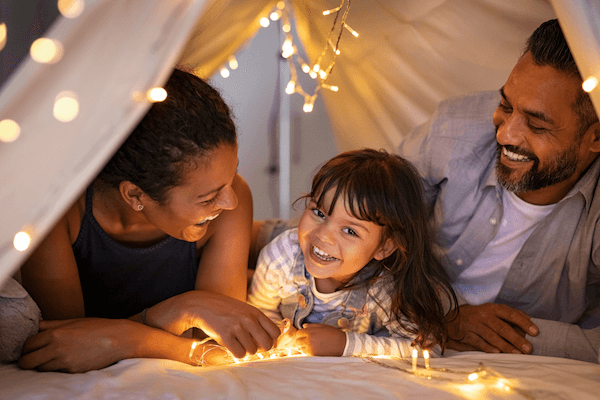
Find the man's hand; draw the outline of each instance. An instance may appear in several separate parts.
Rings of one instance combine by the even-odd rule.
[[[342,356],[346,343],[346,334],[339,329],[328,325],[318,324],[304,324],[303,329],[297,330],[295,343],[296,347],[306,354],[317,356]]]
[[[449,339],[447,343],[447,348],[460,351],[479,350],[490,353],[502,353],[530,354],[533,346],[524,338],[526,333],[534,336],[539,333],[538,327],[531,322],[531,318],[523,312],[502,304],[486,303],[478,306],[466,305],[460,306],[458,317],[449,322]]]

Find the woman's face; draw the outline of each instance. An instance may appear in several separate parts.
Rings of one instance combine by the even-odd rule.
[[[148,221],[172,237],[190,242],[199,241],[207,231],[208,225],[224,211],[234,209],[238,203],[238,199],[232,187],[233,180],[236,175],[238,163],[237,150],[237,145],[223,144],[211,151],[207,156],[197,159],[184,174],[184,184],[173,188],[169,190],[166,202],[162,205],[148,198],[144,202],[144,213]]]

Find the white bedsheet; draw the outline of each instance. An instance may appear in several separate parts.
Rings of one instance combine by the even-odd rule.
[[[431,368],[445,368],[457,373],[433,372],[438,378],[429,379],[353,358],[304,357],[280,359],[217,367],[196,367],[172,361],[151,359],[139,359],[125,360],[102,370],[83,374],[47,373],[20,370],[15,364],[0,366],[0,399],[86,399],[107,398],[130,399],[424,399],[598,399],[600,395],[600,365],[571,360],[534,356],[469,352],[431,360]],[[501,374],[513,389],[507,392],[488,385],[471,383],[466,378],[469,373],[477,370],[479,362]],[[412,366],[401,360],[384,360],[386,364],[410,370]]]

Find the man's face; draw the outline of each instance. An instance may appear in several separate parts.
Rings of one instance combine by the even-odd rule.
[[[549,66],[539,66],[535,64],[531,55],[527,53],[518,62],[501,91],[502,99],[493,116],[493,122],[496,127],[497,151],[497,175],[499,183],[507,189],[519,193],[532,193],[540,190],[543,194],[541,202],[554,202],[553,195],[557,188],[572,186],[578,179],[587,161],[581,145],[583,139],[579,133],[579,119],[572,106],[580,89],[580,81]]]

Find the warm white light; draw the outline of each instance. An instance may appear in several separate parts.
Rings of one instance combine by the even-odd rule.
[[[20,128],[18,124],[14,121],[9,119],[4,120],[0,121],[0,141],[5,142],[13,142],[19,137],[20,133]]]
[[[303,106],[303,110],[305,113],[309,113],[313,111],[313,103],[311,102],[305,102],[305,104]]]
[[[597,86],[599,82],[597,78],[593,76],[587,79],[583,82],[582,87],[584,91],[589,93],[590,92],[597,87]]]
[[[30,48],[30,53],[32,58],[36,61],[42,63],[55,63],[59,61],[62,57],[63,50],[62,49],[62,45],[56,40],[45,38],[39,38],[33,42]]]
[[[57,4],[59,12],[64,16],[68,18],[75,18],[79,16],[83,12],[84,8],[84,0],[58,0]]]
[[[279,10],[283,10],[285,7],[285,3],[284,1],[280,1],[277,3],[277,7]]]
[[[322,84],[322,86],[324,89],[328,89],[334,92],[338,92],[339,88],[338,86],[332,85]]]
[[[1,23],[0,26],[0,49],[1,51],[4,47],[6,43],[7,35],[7,28],[5,23]]]
[[[54,105],[53,112],[54,117],[58,120],[62,122],[69,122],[76,118],[78,114],[79,110],[79,105],[76,94],[72,92],[68,91],[63,91],[57,95]]]
[[[293,94],[295,90],[295,82],[293,81],[289,81],[285,90],[287,94]]]
[[[325,80],[327,76],[327,74],[324,70],[320,70],[319,73],[320,78],[323,80]]]
[[[222,68],[220,71],[221,76],[224,78],[228,78],[230,75],[230,71],[226,68]]]
[[[282,13],[280,10],[276,10],[278,11],[275,11],[270,14],[270,18],[272,21],[276,21],[281,17]]]
[[[417,367],[417,363],[418,351],[417,349],[413,349],[412,352],[412,370],[415,371],[416,371]]]
[[[312,79],[317,79],[315,78],[319,75],[314,71],[311,71],[310,70],[309,75]]]
[[[14,247],[19,251],[23,251],[27,249],[29,246],[31,242],[31,237],[25,232],[21,231],[16,234],[14,238],[13,243]]]
[[[235,56],[233,55],[229,57],[228,61],[229,67],[233,70],[237,69],[239,65],[237,60]]]
[[[472,373],[468,375],[468,379],[469,381],[473,381],[477,379],[478,379],[479,375],[476,373]]]
[[[313,71],[318,72],[320,70],[320,66],[319,64],[315,64],[313,67]]]
[[[291,31],[291,25],[287,23],[285,23],[284,25],[283,23],[282,30],[283,32],[288,33]]]
[[[344,27],[349,31],[350,31],[353,36],[357,37],[360,35],[357,32],[352,29],[349,25],[345,24],[344,23]]]
[[[270,24],[270,20],[266,17],[262,17],[260,21],[260,25],[263,27],[268,27]]]
[[[332,13],[339,11],[341,7],[336,7],[336,8],[328,10],[323,11],[323,14],[324,16],[329,15]]]
[[[423,355],[425,363],[425,368],[428,369],[429,367],[429,354],[428,350],[423,350]]]
[[[167,92],[164,88],[160,87],[156,87],[151,89],[148,91],[148,99],[152,102],[160,102],[164,101],[167,97]]]
[[[302,66],[301,67],[303,72],[308,73],[310,72],[310,67],[306,64],[302,64]]]

